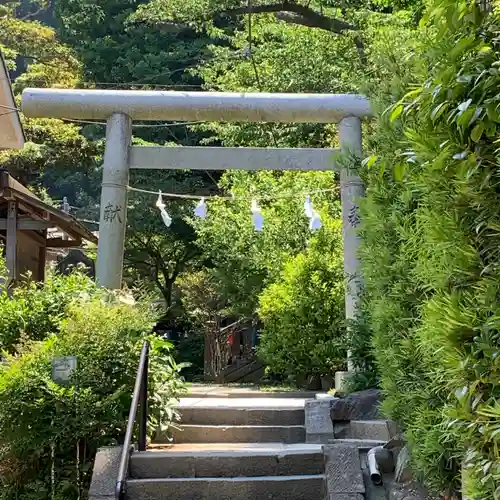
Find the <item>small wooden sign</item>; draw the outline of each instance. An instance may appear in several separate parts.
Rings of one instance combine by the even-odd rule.
[[[60,385],[68,385],[70,382],[72,376],[77,368],[77,358],[74,356],[67,356],[63,357],[57,357],[52,360],[52,380],[56,383]]]

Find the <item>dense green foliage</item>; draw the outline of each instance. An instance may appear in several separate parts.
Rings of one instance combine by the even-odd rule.
[[[303,379],[310,375],[330,375],[345,368],[347,356],[345,329],[345,316],[343,274],[343,262],[340,221],[334,220],[311,240],[307,249],[287,263],[280,279],[267,287],[260,296],[259,315],[265,325],[258,351],[262,358],[275,373],[295,376]]]
[[[338,218],[340,213],[337,187],[334,176],[330,173],[302,173],[290,172],[278,173],[261,171],[256,173],[238,172],[225,174],[220,183],[225,192],[234,194],[234,201],[213,201],[209,206],[209,216],[203,221],[196,222],[197,243],[201,248],[209,266],[217,273],[232,312],[247,317],[254,315],[258,304],[258,296],[266,285],[278,279],[285,263],[306,248],[311,235],[303,208],[306,195],[310,192],[314,206],[322,215],[325,220]],[[264,229],[261,233],[255,232],[252,222],[250,208],[253,195],[258,199],[264,219]]]
[[[401,64],[401,59],[387,57],[395,76],[387,94],[378,96],[381,103],[392,104],[398,99],[397,92],[410,91],[380,117],[372,145],[376,157],[367,163],[366,173],[369,189],[363,207],[363,267],[366,280],[367,310],[374,337],[375,354],[386,396],[384,407],[387,414],[402,424],[411,446],[415,468],[430,485],[440,491],[460,488],[460,465],[464,463],[470,478],[470,499],[500,498],[499,425],[499,345],[498,322],[499,298],[498,253],[498,128],[500,121],[498,93],[499,77],[499,18],[482,11],[476,3],[437,0],[428,8],[420,34],[423,44]],[[413,85],[409,85],[406,75],[410,66]]]
[[[200,77],[188,71],[204,56],[209,38],[201,36],[188,27],[172,31],[129,21],[139,4],[126,1],[108,2],[101,4],[60,0],[56,2],[7,2],[0,10],[0,46],[12,71],[14,92],[18,95],[25,87],[104,87],[199,89]],[[90,125],[50,119],[23,119],[28,143],[22,151],[0,152],[0,166],[6,168],[21,181],[31,185],[36,192],[46,192],[56,205],[67,196],[73,215],[88,221],[98,221],[104,130],[102,124]],[[125,278],[129,285],[145,284],[165,300],[168,314],[173,283],[176,277],[198,255],[192,244],[193,230],[180,222],[168,233],[158,219],[153,197],[134,193],[130,207],[126,259],[127,272]],[[195,189],[208,191],[216,181],[207,174],[140,172],[131,175],[131,184],[141,187],[161,189],[165,192],[189,192]],[[143,144],[147,141],[163,145],[168,141],[180,144],[196,144],[203,134],[189,132],[186,126],[161,123],[134,127],[134,142]],[[167,208],[177,214],[190,210],[190,204],[178,202]]]
[[[27,330],[15,356],[5,354],[0,370],[0,496],[2,500],[55,498],[68,500],[85,497],[91,479],[93,460],[98,447],[120,443],[124,435],[142,343],[153,325],[153,316],[147,307],[126,305],[117,298],[98,292],[78,295],[74,294],[76,282],[82,291],[94,289],[81,275],[58,279],[57,294],[51,291],[53,284],[46,289],[35,290],[30,286],[18,288],[10,303],[1,300],[0,318],[12,317],[12,310],[17,307],[21,317],[26,317],[31,330]],[[170,344],[155,337],[152,341],[150,383],[151,429],[168,426],[174,416],[171,400],[180,389],[179,368],[173,360]],[[56,356],[77,356],[78,367],[70,386],[60,387],[51,380],[51,361]],[[67,304],[58,311],[53,307],[55,297]],[[37,310],[32,317],[26,311],[26,300]]]
[[[303,376],[319,373],[328,374],[344,362],[342,352],[346,350],[339,346],[345,329],[342,272],[342,244],[339,235],[339,215],[340,209],[335,178],[331,173],[261,172],[255,173],[235,172],[224,175],[219,185],[236,196],[234,201],[217,201],[209,204],[209,218],[196,224],[197,241],[210,269],[211,283],[223,301],[226,316],[255,322],[259,318],[265,326],[260,353],[273,373]],[[304,213],[304,202],[308,192],[316,208],[321,214],[324,227],[315,237],[308,227],[308,221]],[[252,192],[258,197],[264,219],[264,231],[255,233],[250,215]],[[318,345],[314,352],[307,352],[312,344],[318,343],[321,338],[323,345]],[[198,310],[199,306],[186,308]]]
[[[0,350],[14,353],[21,342],[29,340],[43,340],[51,333],[58,333],[69,309],[75,301],[81,300],[96,293],[96,286],[84,276],[79,274],[73,274],[68,277],[62,277],[54,273],[47,280],[45,285],[42,289],[34,282],[30,282],[20,287],[13,289],[11,297],[4,291],[0,291]],[[0,277],[4,275],[0,269]]]

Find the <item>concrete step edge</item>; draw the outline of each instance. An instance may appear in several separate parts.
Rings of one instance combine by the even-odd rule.
[[[225,411],[263,412],[291,412],[289,411],[305,412],[305,407],[289,406],[278,406],[274,407],[264,406],[249,407],[239,406],[216,406],[218,407],[207,405],[206,406],[200,405],[184,405],[180,404],[175,406],[175,410],[176,409],[180,411],[187,410],[196,410]]]
[[[223,399],[240,398],[272,398],[281,399],[285,398],[298,399],[315,399],[317,395],[317,392],[285,392],[281,393],[265,392],[233,393],[202,393],[192,392],[184,395],[181,397],[191,399],[195,398],[198,399],[219,397]]]
[[[244,451],[191,451],[193,452],[185,451],[152,451],[134,452],[131,456],[131,460],[145,460],[167,458],[204,458],[215,457],[219,458],[223,457],[234,458],[257,457],[278,457],[282,458],[292,456],[323,455],[322,450],[285,450],[267,451],[249,450],[248,452]]]
[[[231,443],[254,443],[279,442],[286,444],[305,443],[306,433],[306,428],[302,425],[283,426],[269,425],[189,425],[181,425],[172,431],[173,444]],[[160,433],[155,439],[156,443],[164,442],[165,436]]]
[[[303,480],[305,481],[310,480],[325,479],[325,474],[318,474],[316,475],[304,475],[282,476],[267,476],[245,477],[231,477],[225,478],[215,477],[217,478],[209,477],[193,478],[189,477],[185,478],[161,478],[139,479],[131,479],[127,480],[127,484],[131,485],[147,483],[152,484],[163,484],[167,483],[192,482],[200,483],[201,482],[231,482],[235,483],[248,482],[281,482]]]
[[[200,428],[205,429],[223,430],[234,429],[274,429],[305,429],[305,425],[228,425],[220,424],[222,425],[188,424],[182,424],[178,426],[181,429],[185,428],[188,429]]]

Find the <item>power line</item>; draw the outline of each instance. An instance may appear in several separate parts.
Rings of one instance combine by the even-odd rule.
[[[203,85],[199,84],[161,84],[141,82],[122,82],[124,83],[116,82],[88,82],[88,84],[100,85],[105,86],[150,86],[166,88],[182,88],[186,87],[191,88],[203,88]]]
[[[147,81],[167,75],[171,75],[188,70],[189,69],[200,67],[203,63],[203,61],[198,61],[193,64],[180,68],[165,71],[149,77],[145,77],[142,81],[140,80],[128,82],[103,82],[81,81],[77,83],[84,85],[94,85],[113,86],[117,87],[122,86],[150,86],[168,88],[168,87],[175,88],[187,87],[204,89],[204,84],[158,84]],[[46,79],[39,78],[37,79],[30,79],[29,82],[47,83]],[[241,59],[241,54],[233,54],[227,59],[235,59],[233,60]],[[176,60],[167,61],[170,62],[180,62]],[[7,80],[7,78],[1,78],[0,80]]]
[[[122,86],[148,86],[168,88],[168,87],[175,88],[183,88],[187,87],[192,88],[203,88],[203,84],[160,84],[148,82],[135,81],[135,82],[90,82],[83,81],[85,82],[78,82],[78,85],[90,86],[91,85],[113,86],[117,87]],[[27,83],[47,83],[47,79],[37,78],[39,79],[29,79]],[[4,81],[8,80],[13,82],[14,84],[16,80],[13,80],[3,77],[0,80],[0,81]],[[155,78],[162,75],[160,74],[153,77],[151,77]],[[75,87],[76,90],[80,87]]]
[[[0,108],[4,109],[8,109],[14,111],[20,111],[17,107],[7,106],[9,105],[4,105],[0,104]]]
[[[3,116],[15,113],[18,111],[16,110],[10,110],[12,111],[8,111],[4,113],[0,113],[0,117]]]
[[[143,128],[171,127],[177,126],[188,125],[192,125],[196,124],[205,123],[205,122],[201,120],[199,121],[175,122],[164,123],[154,124],[136,124],[132,123],[132,127]],[[101,121],[95,121],[79,119],[64,118],[60,118],[60,120],[77,123],[86,124],[106,126],[108,123]]]
[[[162,123],[156,124],[136,124],[132,123],[132,127],[143,128],[171,127],[177,126],[198,124],[205,123],[202,119],[197,121],[175,122]],[[52,118],[57,119],[64,121],[85,124],[99,125],[106,126],[107,122],[96,121],[79,119],[66,118],[62,117],[63,118]],[[21,112],[22,114],[22,109],[8,106],[0,104],[0,108],[8,109],[11,111],[1,114],[0,116],[2,116],[16,112]]]

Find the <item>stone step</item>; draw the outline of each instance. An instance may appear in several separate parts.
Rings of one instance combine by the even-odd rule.
[[[324,498],[325,493],[325,475],[285,476],[280,476],[217,478],[168,478],[129,480],[127,484],[126,500],[133,500],[269,500],[320,500]]]
[[[181,416],[181,422],[185,425],[201,425],[205,424],[214,425],[276,425],[280,426],[287,425],[304,425],[305,415],[303,408],[260,408],[226,407],[221,408],[206,406],[180,406],[177,409]]]
[[[255,426],[211,425],[182,425],[175,429],[171,429],[172,436],[175,443],[262,443],[269,442],[296,443],[305,443],[305,427],[300,425],[286,426],[264,425]],[[169,441],[168,437],[164,436],[160,433],[155,439],[155,443],[165,442]]]
[[[249,447],[225,451],[207,449],[187,451],[177,451],[173,450],[136,452],[132,454],[130,464],[130,476],[135,479],[176,478],[252,477],[261,476],[312,475],[323,474],[325,469],[323,453],[320,446],[291,445],[287,446],[276,444],[276,446],[265,449],[258,447],[253,448]]]
[[[286,399],[314,399],[319,391],[312,391],[302,390],[278,392],[280,391],[261,391],[258,386],[241,386],[197,384],[191,384],[188,392],[185,397],[198,399],[203,398],[254,398],[261,399],[265,398]]]

